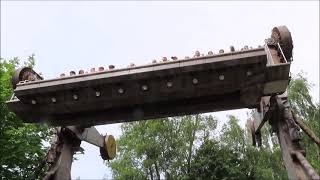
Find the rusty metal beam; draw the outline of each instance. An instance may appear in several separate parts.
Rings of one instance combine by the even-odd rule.
[[[286,96],[272,96],[271,99],[271,104],[275,105],[275,110],[271,118],[270,122],[274,130],[276,131],[281,148],[282,158],[287,170],[289,179],[294,180],[298,180],[296,179],[302,180],[307,179],[318,180],[319,177],[312,167],[307,162],[304,157],[305,151],[301,146],[299,142],[301,138],[299,131],[300,130],[299,126],[295,123],[290,105],[288,101]]]

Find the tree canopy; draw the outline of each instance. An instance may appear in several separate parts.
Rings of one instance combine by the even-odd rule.
[[[42,143],[48,138],[50,133],[48,129],[45,125],[31,124],[26,124],[7,108],[5,102],[10,99],[13,93],[11,82],[11,78],[14,70],[20,66],[20,61],[17,57],[12,59],[0,59],[0,142],[1,146],[0,151],[0,177],[4,179],[33,179],[35,173],[34,171],[45,156],[45,149]],[[24,66],[33,67],[35,63],[34,55],[30,55]]]

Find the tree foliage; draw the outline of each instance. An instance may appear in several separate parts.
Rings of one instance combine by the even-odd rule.
[[[262,148],[252,147],[251,136],[248,126],[242,128],[239,124],[239,119],[235,116],[230,115],[227,122],[223,125],[219,133],[215,133],[217,129],[217,119],[212,116],[200,115],[195,115],[127,123],[122,125],[123,135],[120,137],[118,147],[119,154],[116,160],[108,163],[112,170],[114,179],[223,179],[288,179],[286,170],[281,157],[281,151],[276,135],[272,133],[270,125],[266,124],[262,129]],[[289,88],[289,98],[293,108],[300,118],[319,136],[319,104],[314,103],[309,92],[311,87],[306,78],[299,74],[296,78],[291,81]],[[307,150],[307,157],[309,161],[318,172],[320,167],[319,154],[319,148],[305,136],[303,136],[303,143]]]
[[[145,121],[126,123],[122,125],[123,136],[119,140],[119,155],[117,159],[109,164],[113,171],[114,177],[116,179],[132,179],[138,178],[160,179],[164,178],[169,179],[173,179],[182,178],[190,172],[192,159],[197,146],[210,137],[210,133],[217,127],[217,121],[211,116],[206,116],[196,115],[194,116],[188,116],[167,118],[156,120]],[[128,172],[134,172],[132,175]]]
[[[0,177],[4,179],[29,179],[33,178],[34,170],[45,156],[45,150],[42,144],[44,140],[46,140],[50,132],[46,126],[33,124],[26,124],[8,109],[5,102],[10,99],[13,93],[11,82],[11,78],[16,68],[20,66],[18,58],[8,59],[0,59],[0,142],[1,146],[0,151]],[[34,66],[34,55],[28,57],[28,60],[23,64],[30,67]]]

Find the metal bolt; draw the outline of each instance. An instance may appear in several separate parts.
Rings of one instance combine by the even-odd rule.
[[[169,81],[168,83],[167,81],[167,87],[171,88],[173,85],[173,83]]]
[[[119,94],[123,94],[124,93],[124,89],[120,88],[119,87],[118,92]]]
[[[100,67],[99,66],[98,71],[104,71],[104,67]]]
[[[109,65],[109,70],[111,70],[115,68],[115,66],[113,65]]]
[[[75,71],[70,71],[70,76],[72,76],[76,75]]]
[[[234,46],[230,46],[230,50],[231,52],[235,52],[235,50]]]
[[[98,97],[102,94],[101,93],[100,91],[96,91],[95,93],[97,98]]]
[[[209,56],[214,55],[213,52],[214,51],[209,51],[208,54]]]
[[[78,74],[84,74],[85,73],[84,70],[79,70]]]
[[[177,60],[179,59],[175,56],[172,56],[171,59],[173,60]]]
[[[142,85],[142,87],[141,87],[143,91],[147,91],[148,90],[148,86],[146,85]]]
[[[224,75],[219,75],[219,80],[224,80]]]
[[[192,84],[198,84],[198,79],[197,78],[193,78],[192,82],[194,83]]]
[[[59,77],[63,77],[67,76],[63,73],[59,75],[61,76]]]
[[[197,49],[197,51],[195,51],[195,53],[194,57],[200,57],[200,53]]]
[[[73,97],[74,100],[78,100],[78,95],[74,94]]]
[[[164,62],[168,61],[167,57],[162,57],[162,61]]]
[[[52,97],[51,100],[53,103],[56,103],[56,98],[54,97]]]
[[[36,100],[32,99],[34,100],[31,100],[31,103],[34,105],[37,103]]]
[[[94,73],[95,72],[95,68],[91,68],[90,71],[90,73]]]
[[[244,50],[248,50],[249,48],[246,44],[244,47]]]
[[[225,50],[221,49],[219,51],[220,54],[224,53],[224,51]]]

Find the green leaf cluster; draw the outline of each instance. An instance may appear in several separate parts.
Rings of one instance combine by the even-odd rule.
[[[0,153],[0,177],[3,179],[33,179],[35,174],[35,170],[41,162],[45,156],[46,149],[44,148],[43,143],[50,136],[50,132],[47,126],[34,124],[25,124],[12,112],[8,108],[5,102],[10,99],[13,94],[13,91],[11,83],[11,78],[15,69],[19,67],[20,60],[17,57],[9,60],[4,59],[0,59],[0,146],[1,144]],[[24,66],[33,67],[34,65],[34,56],[32,54],[24,64]]]

